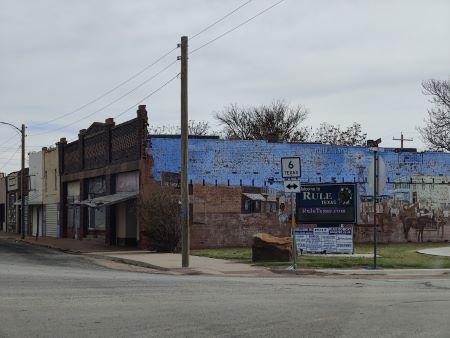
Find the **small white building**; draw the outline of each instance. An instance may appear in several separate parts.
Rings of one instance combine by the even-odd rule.
[[[43,224],[43,156],[42,151],[37,152],[29,152],[29,193],[28,198],[30,222],[33,237],[37,235],[41,237],[45,236],[45,228]]]

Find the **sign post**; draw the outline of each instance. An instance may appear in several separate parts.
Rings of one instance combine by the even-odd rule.
[[[292,269],[297,270],[297,252],[295,230],[296,225],[294,204],[295,202],[295,193],[299,193],[301,188],[300,181],[293,179],[298,179],[301,175],[301,166],[300,157],[288,157],[284,158],[281,158],[282,177],[287,180],[284,181],[284,187],[285,193],[291,193],[291,226],[292,248],[293,262]]]
[[[377,269],[377,196],[380,191],[379,188],[383,189],[385,183],[383,178],[383,187],[379,187],[380,170],[380,160],[378,156],[378,151],[380,150],[379,145],[381,142],[381,138],[375,140],[367,140],[367,146],[372,150],[374,155],[373,160],[373,175],[369,175],[373,177],[373,223],[373,236],[374,240],[373,257],[373,269]],[[384,162],[382,162],[382,173],[384,176]]]

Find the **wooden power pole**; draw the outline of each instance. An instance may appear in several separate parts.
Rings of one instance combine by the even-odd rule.
[[[21,183],[21,215],[20,213],[21,219],[21,238],[24,239],[25,237],[25,221],[24,217],[25,213],[25,186],[24,188],[25,182],[25,126],[26,125],[22,124],[21,129],[21,179],[20,177]]]
[[[182,267],[189,267],[190,242],[189,219],[189,194],[188,171],[188,36],[181,36],[181,74],[180,72],[181,79],[181,210],[182,232]]]
[[[413,139],[409,139],[405,138],[404,137],[403,133],[401,131],[401,135],[400,139],[393,137],[393,140],[398,141],[400,141],[400,145],[401,145],[400,149],[403,150],[404,148],[404,142],[406,141],[410,142],[414,140]]]

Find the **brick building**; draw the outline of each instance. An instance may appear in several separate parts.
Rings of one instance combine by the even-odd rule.
[[[29,225],[28,208],[28,200],[29,172],[28,168],[24,168],[24,197],[21,193],[21,171],[13,172],[7,175],[6,180],[6,232],[21,233],[21,199],[24,198],[25,205],[24,216],[25,228],[26,234],[31,234],[31,230]]]
[[[43,233],[48,237],[53,237],[60,238],[60,190],[61,184],[60,185],[59,155],[58,148],[42,148],[43,156],[43,179],[42,184],[43,222]]]
[[[28,198],[29,214],[29,225],[31,228],[31,232],[33,236],[39,235],[40,237],[45,236],[45,227],[43,227],[43,186],[42,182],[43,176],[43,154],[42,150],[37,152],[31,152],[28,154],[29,158],[29,194]]]
[[[77,140],[68,143],[64,138],[57,143],[61,187],[59,201],[61,201],[60,216],[61,236],[75,239],[90,238],[96,238],[110,245],[135,245],[139,238],[137,214],[137,198],[139,191],[141,166],[146,157],[145,149],[147,134],[147,112],[144,104],[138,107],[136,118],[116,125],[113,119],[106,119],[104,123],[95,122],[89,128],[80,130]]]
[[[6,177],[4,173],[0,173],[0,231],[6,231],[6,185],[7,185],[6,181]]]
[[[302,182],[315,183],[353,182],[357,184],[360,199],[359,220],[355,227],[356,240],[361,242],[372,241],[373,232],[372,228],[374,212],[371,201],[373,193],[368,183],[373,154],[366,147],[348,147],[317,144],[275,143],[263,141],[233,141],[210,138],[191,138],[189,145],[189,176],[191,187],[192,224],[191,231],[192,247],[246,246],[251,240],[251,235],[262,230],[277,235],[285,233],[290,205],[283,192],[280,164],[281,157],[298,156],[302,159]],[[409,215],[413,202],[395,200],[399,178],[407,178],[408,189],[419,192],[418,184],[429,184],[428,188],[440,192],[426,195],[433,200],[434,196],[440,201],[429,200],[428,205],[433,207],[424,240],[442,241],[450,239],[450,221],[448,216],[450,207],[450,154],[439,152],[405,152],[392,148],[384,148],[379,154],[386,166],[385,188],[379,194],[383,200],[375,211],[380,225],[379,236],[382,242],[401,242],[415,239],[414,230],[404,234],[404,219],[415,215]],[[171,136],[149,137],[148,151],[152,158],[152,175],[155,181],[163,183],[167,177],[175,177],[180,171],[180,138]],[[425,205],[416,205],[415,210],[424,209]],[[416,182],[413,177],[420,177],[422,182]],[[424,189],[420,188],[420,194],[424,195]]]

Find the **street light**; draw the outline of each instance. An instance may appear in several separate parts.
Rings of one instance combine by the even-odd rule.
[[[377,270],[377,233],[376,212],[377,208],[378,180],[378,146],[381,142],[381,137],[376,140],[367,140],[367,147],[373,151],[374,156],[373,159],[374,164],[373,195],[373,207],[374,213],[373,219],[374,239],[373,268]]]
[[[22,124],[20,129],[14,125],[6,122],[1,122],[0,120],[0,124],[7,125],[13,128],[18,131],[21,135],[21,238],[24,239],[25,237],[25,233],[24,210],[25,206],[24,193],[24,181],[25,153],[25,126],[26,125]]]

